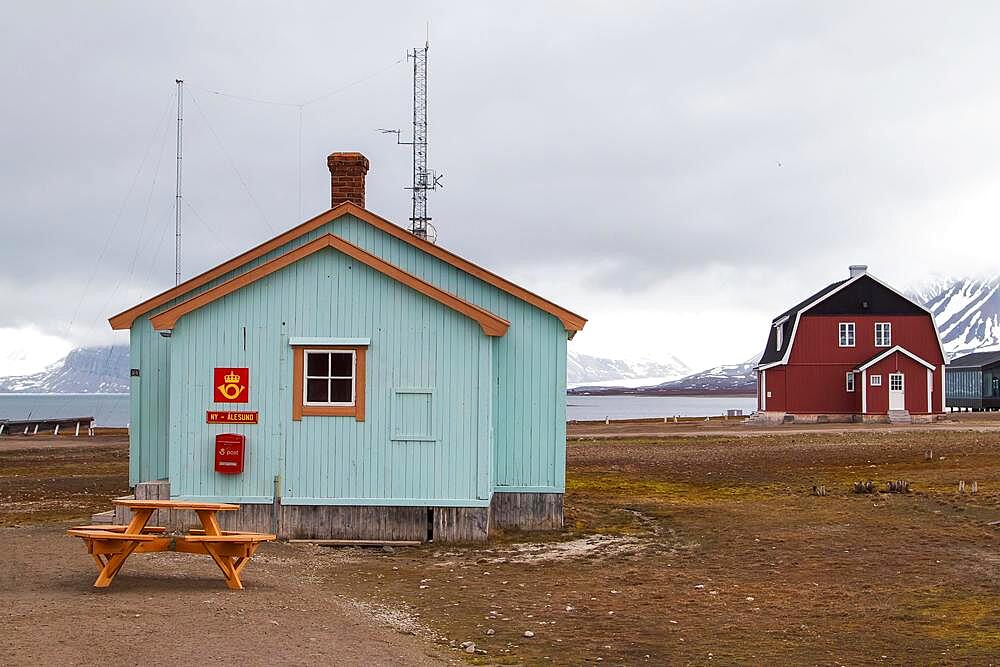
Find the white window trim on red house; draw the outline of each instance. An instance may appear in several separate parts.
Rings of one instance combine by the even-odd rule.
[[[925,307],[918,304],[881,280],[869,273],[863,273],[846,281],[841,285],[828,293],[820,297],[797,312],[785,353],[781,360],[757,367],[762,370],[787,364],[794,345],[794,341],[802,314],[831,297],[835,294],[851,285],[858,280],[866,276],[890,291],[912,303],[925,312],[930,318],[939,346],[943,360],[947,358],[940,335],[935,322],[933,313]]]
[[[856,347],[856,322],[840,322],[838,325],[838,346],[842,348],[852,348]]]
[[[892,347],[891,341],[892,337],[891,328],[891,322],[875,322],[875,335],[874,344],[876,348],[885,348]]]

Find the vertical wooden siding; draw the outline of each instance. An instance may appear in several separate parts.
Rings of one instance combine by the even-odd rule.
[[[129,476],[131,487],[141,482],[168,478],[169,386],[169,349],[168,340],[153,332],[148,320],[144,317],[136,320],[130,332],[130,366],[140,370],[140,377],[130,377],[130,447]]]
[[[563,491],[565,483],[565,388],[566,332],[557,318],[522,301],[354,218],[346,216],[330,224],[331,232],[457,296],[481,306],[510,321],[511,326],[506,335],[494,340],[493,363],[496,393],[493,405],[494,461],[494,490],[511,490]]]
[[[131,469],[132,483],[166,476],[169,408],[164,389],[169,381],[168,339],[160,338],[149,325],[148,317],[327,233],[333,233],[414,274],[435,285],[508,319],[512,325],[506,336],[492,341],[491,361],[494,377],[492,412],[493,452],[493,483],[498,490],[518,490],[563,491],[565,482],[565,387],[566,333],[556,318],[441,261],[350,216],[345,216],[296,240],[136,320],[131,330],[131,344],[143,352],[140,362],[141,376],[133,383]],[[148,354],[145,350],[158,350],[157,355]]]
[[[315,239],[328,232],[328,228],[316,230],[277,249],[182,296],[135,320],[130,330],[130,350],[131,366],[140,370],[140,378],[132,378],[130,385],[130,486],[139,482],[166,478],[168,474],[169,408],[168,388],[170,383],[169,362],[169,340],[162,337],[152,329],[149,319],[156,314],[266,262]]]
[[[186,316],[179,322],[172,339],[172,418],[170,468],[172,492],[180,496],[239,498],[245,503],[270,499],[274,475],[281,473],[283,504],[320,502],[408,504],[438,502],[468,505],[478,501],[480,414],[488,414],[489,402],[480,406],[481,344],[486,337],[475,322],[331,249],[319,252]],[[297,423],[291,420],[290,368],[287,353],[289,336],[371,337],[367,358],[367,409],[364,423],[347,417],[305,417]],[[204,410],[228,407],[211,403],[212,367],[226,365],[250,367],[250,403],[239,408],[260,411],[260,422],[255,425],[224,426],[204,424]],[[218,432],[239,432],[247,434],[247,459],[243,475],[229,476],[214,473],[212,440]],[[417,387],[428,389],[429,422],[413,413],[393,414],[395,392]],[[430,439],[393,440],[394,419],[415,419],[414,428],[430,427]],[[245,344],[241,328],[249,325]]]

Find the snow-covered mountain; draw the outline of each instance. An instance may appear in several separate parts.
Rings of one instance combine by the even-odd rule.
[[[761,356],[759,354],[739,364],[722,365],[675,380],[644,389],[653,393],[660,392],[695,394],[748,393],[756,393],[757,381],[755,369]]]
[[[760,354],[739,364],[723,365],[668,381],[644,385],[634,384],[628,385],[621,382],[610,382],[599,385],[593,383],[571,387],[570,394],[617,394],[640,395],[700,395],[723,394],[754,394],[756,390],[756,375],[755,368],[760,358]]]
[[[912,291],[910,296],[922,304],[933,313],[947,354],[952,358],[975,351],[988,351],[1000,349],[1000,275],[990,278],[979,278],[945,279],[926,284]]]
[[[682,377],[690,373],[691,369],[676,357],[668,355],[661,361],[654,361],[646,359],[629,360],[605,358],[569,351],[567,358],[567,385],[571,387],[584,385],[591,386],[632,386],[651,385]]]
[[[73,350],[62,360],[35,374],[0,378],[0,393],[127,393],[129,389],[129,348],[125,345],[79,348]]]
[[[753,393],[757,384],[754,369],[758,357],[739,364],[724,365],[695,373],[682,361],[669,354],[660,361],[613,359],[569,351],[567,361],[567,385],[572,388],[586,387],[590,388],[615,387],[624,388],[630,393]],[[929,309],[934,315],[947,353],[952,357],[975,351],[1000,350],[1000,275],[989,278],[942,279],[921,286],[911,291],[909,296]],[[41,372],[26,376],[0,377],[0,393],[23,392],[50,393],[127,393],[129,389],[129,351],[127,345],[76,348],[63,359]]]

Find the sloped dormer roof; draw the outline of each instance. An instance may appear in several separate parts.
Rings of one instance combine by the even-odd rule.
[[[783,358],[784,354],[789,348],[791,344],[791,335],[798,313],[809,306],[824,298],[849,280],[845,279],[831,284],[807,298],[773,319],[765,350],[759,362],[760,365],[776,362]],[[777,347],[778,326],[781,328],[782,338],[782,345]]]

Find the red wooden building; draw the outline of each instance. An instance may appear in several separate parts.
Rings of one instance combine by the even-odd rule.
[[[835,282],[773,319],[764,353],[758,365],[758,416],[767,421],[909,421],[913,418],[928,419],[944,411],[944,351],[931,313],[868,273],[866,266],[851,266],[849,278]]]

